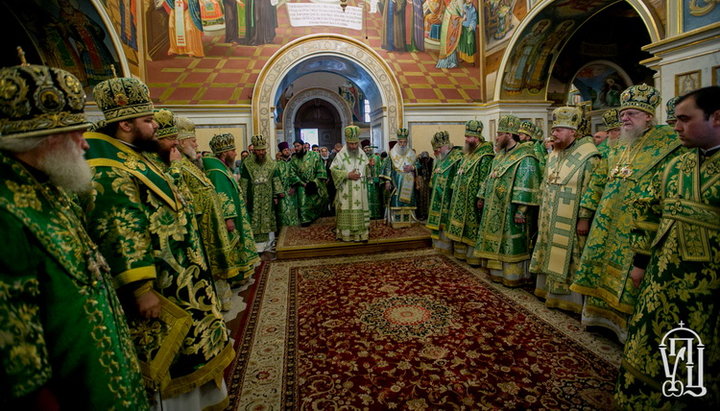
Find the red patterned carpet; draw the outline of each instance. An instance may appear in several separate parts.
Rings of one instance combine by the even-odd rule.
[[[407,409],[411,410],[500,408],[505,409],[611,409],[611,396],[617,372],[618,348],[580,331],[577,323],[568,317],[545,309],[536,299],[526,299],[520,290],[506,291],[488,282],[481,274],[431,250],[327,260],[275,262],[258,277],[258,300],[249,316],[246,331],[239,344],[240,357],[230,378],[231,409]]]

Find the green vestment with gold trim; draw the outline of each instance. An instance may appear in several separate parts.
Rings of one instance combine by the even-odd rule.
[[[213,286],[211,276],[207,269],[195,218],[169,177],[145,154],[137,152],[119,140],[100,133],[86,132],[85,137],[90,147],[85,155],[94,171],[94,193],[88,207],[88,231],[98,244],[110,267],[114,282],[129,312],[129,322],[140,361],[150,363],[168,343],[179,348],[169,367],[169,382],[150,381],[150,385],[161,385],[163,397],[167,398],[188,392],[208,382],[218,380],[234,357],[234,352]],[[139,318],[135,312],[133,291],[149,286],[191,316],[192,323],[186,336],[175,341],[155,339],[154,321]]]
[[[625,338],[628,318],[634,308],[637,292],[629,275],[632,264],[633,251],[630,246],[630,235],[633,209],[630,205],[634,199],[649,189],[653,175],[682,151],[679,139],[670,127],[662,125],[650,128],[646,133],[630,143],[622,143],[612,149],[608,156],[608,171],[606,176],[601,175],[603,168],[591,178],[606,181],[590,230],[575,279],[570,289],[587,296],[583,310],[583,321],[585,325],[602,326],[613,330],[622,342]],[[587,202],[594,202],[598,192],[597,188],[588,190],[581,202],[583,208]],[[598,187],[603,184],[591,183]]]
[[[370,217],[367,190],[368,162],[366,154],[359,149],[357,156],[350,156],[346,145],[335,157],[330,168],[336,189],[335,207],[336,211],[336,237],[344,241],[367,241],[369,234]],[[346,176],[353,171],[358,171],[361,175],[360,180],[351,180]]]
[[[640,211],[634,225],[649,234],[651,241],[644,250],[635,250],[650,254],[650,259],[639,288],[635,309],[628,323],[628,332],[617,386],[616,399],[620,408],[653,409],[679,409],[683,406],[698,409],[717,409],[720,404],[720,254],[720,151],[702,161],[697,148],[677,156],[655,175],[651,189],[638,199]],[[668,363],[683,388],[698,394],[702,392],[699,387],[690,387],[689,375],[696,386],[702,370],[706,394],[697,398],[687,394],[679,397],[663,397],[663,385],[669,380],[661,352],[661,343],[665,343],[669,355],[671,339],[663,340],[667,333],[679,326],[695,331],[704,346],[704,352],[699,354],[696,337],[686,330],[669,336],[695,339],[692,347],[686,343],[679,343],[674,349],[686,348],[685,356],[670,357]],[[688,360],[692,354],[694,364],[691,368]],[[673,368],[677,360],[679,367]]]
[[[375,154],[371,154],[368,158],[368,160],[372,159],[374,162],[373,166],[368,165],[366,185],[367,184],[368,202],[371,219],[383,219],[383,209],[380,174],[382,173],[382,161],[379,155]]]
[[[548,157],[542,183],[542,203],[539,211],[538,224],[538,239],[535,245],[529,271],[545,276],[544,286],[535,290],[535,294],[546,299],[546,306],[580,312],[582,307],[579,295],[577,303],[561,297],[572,294],[569,289],[574,277],[587,236],[578,236],[576,230],[578,218],[591,219],[598,202],[585,208],[580,207],[580,202],[589,186],[591,178],[596,168],[601,161],[601,155],[592,141],[586,137],[575,141],[571,146],[559,151],[554,150]]]
[[[488,267],[497,269],[501,266],[492,266],[493,263],[502,263],[503,278],[494,278],[509,286],[516,286],[526,280],[526,268],[519,266],[531,259],[531,236],[535,229],[535,208],[540,204],[540,185],[541,177],[539,164],[531,145],[517,144],[512,149],[497,154],[494,159],[491,171],[477,195],[484,203],[474,255],[488,260]],[[522,213],[527,221],[523,224],[515,223],[514,218],[517,213]]]
[[[319,217],[327,205],[328,197],[326,182],[328,178],[327,171],[319,154],[313,151],[305,152],[304,157],[300,157],[296,154],[292,156],[291,162],[295,168],[301,183],[297,188],[298,205],[300,213],[300,224],[306,224],[311,223]],[[308,184],[309,182],[313,189],[308,189],[302,184]]]
[[[236,258],[245,278],[247,278],[253,274],[255,265],[259,260],[256,252],[254,230],[251,223],[250,216],[235,176],[221,160],[212,156],[202,157],[203,166],[205,174],[214,187],[219,199],[222,215],[225,220],[233,219],[235,226],[235,230],[229,234],[231,243],[237,254]]]
[[[453,191],[453,182],[456,177],[458,169],[463,159],[463,153],[462,148],[455,146],[441,159],[436,159],[430,181],[430,199],[426,227],[431,230],[431,238],[434,240],[440,240],[440,233],[447,230],[450,212],[451,198],[454,196]]]
[[[236,216],[226,217],[236,219],[235,231],[231,233],[227,231],[223,205],[213,183],[203,171],[184,155],[179,165],[182,174],[184,186],[188,189],[199,228],[200,234],[211,273],[215,279],[229,279],[240,275],[242,279],[251,276],[258,258],[255,249],[252,231],[244,209],[240,209],[243,219]],[[242,226],[237,224],[238,220],[242,221]]]
[[[492,144],[488,142],[481,141],[472,153],[466,153],[453,182],[453,194],[449,211],[450,215],[448,227],[446,233],[451,240],[474,247],[476,243],[481,213],[477,208],[477,195],[482,184],[490,172],[492,161],[495,155]]]
[[[300,224],[299,215],[298,197],[296,188],[300,181],[289,158],[288,160],[281,160],[276,162],[278,173],[282,187],[283,197],[279,199],[277,210],[277,218],[280,226],[296,226]],[[290,193],[291,189],[296,189],[291,196]]]
[[[254,154],[250,154],[243,162],[240,181],[255,238],[256,244],[268,241],[271,233],[277,230],[275,205],[273,200],[284,192],[275,160],[267,158],[264,163],[258,163]]]
[[[32,409],[31,405],[11,402],[45,387],[55,395],[61,409],[94,409],[141,410],[149,408],[139,366],[123,310],[116,296],[108,268],[98,250],[86,232],[81,210],[64,191],[44,180],[48,178],[36,171],[32,173],[21,163],[4,152],[0,152],[0,234],[3,246],[0,256],[0,359],[2,366],[0,390],[3,404],[7,401],[24,409]]]

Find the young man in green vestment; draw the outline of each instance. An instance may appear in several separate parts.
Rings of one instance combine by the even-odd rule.
[[[639,201],[641,211],[634,220],[633,248],[635,252],[631,276],[634,287],[639,287],[635,310],[629,321],[627,337],[616,390],[617,405],[624,409],[718,409],[720,405],[720,262],[720,111],[720,87],[712,86],[693,91],[678,100],[675,113],[677,121],[674,127],[683,145],[690,150],[677,156],[655,174],[651,188]]]
[[[518,133],[520,121],[517,117],[510,115],[500,116],[498,124],[496,143],[498,151],[494,159],[490,173],[478,193],[478,208],[483,208],[474,256],[488,261],[482,262],[489,271],[491,279],[509,286],[518,286],[530,281],[531,277],[527,266],[531,256],[532,236],[536,231],[536,215],[540,200],[540,184],[541,178],[539,162],[531,145],[520,143]]]
[[[79,80],[69,72],[44,66],[24,64],[0,69],[0,82],[3,86],[3,98],[0,104],[0,236],[3,246],[0,256],[0,363],[0,408],[8,410],[50,409],[85,410],[145,410],[149,407],[136,354],[122,308],[115,293],[112,278],[105,260],[85,230],[85,218],[73,197],[92,190],[92,174],[82,155],[88,147],[81,134],[90,126],[84,115],[85,93]]]
[[[415,184],[416,152],[408,145],[409,131],[405,128],[401,128],[396,131],[397,143],[389,152],[387,161],[380,177],[386,181],[385,190],[390,193],[388,207],[386,213],[390,222],[393,227],[399,227],[410,226],[416,222],[415,210],[416,206]]]
[[[281,158],[276,162],[278,173],[283,190],[283,195],[279,200],[277,210],[277,220],[280,226],[296,226],[300,225],[297,192],[296,186],[301,183],[294,167],[291,162],[292,155],[291,155],[288,142],[284,141],[278,144],[278,150]]]
[[[449,211],[453,192],[452,188],[454,179],[456,177],[458,168],[463,158],[462,148],[453,146],[450,141],[448,131],[439,131],[434,134],[431,143],[436,158],[430,182],[430,197],[426,227],[431,231],[432,247],[447,255],[452,254],[452,242],[446,235],[450,212]]]
[[[243,163],[240,182],[252,225],[257,251],[265,261],[275,259],[274,253],[275,233],[277,229],[276,210],[280,199],[285,196],[276,161],[267,156],[267,142],[264,136],[256,135],[251,137],[254,148],[253,152]]]
[[[308,226],[318,218],[326,207],[328,200],[328,194],[326,181],[328,178],[327,171],[322,160],[317,152],[306,149],[303,141],[298,139],[293,143],[295,150],[291,161],[301,182],[296,188],[300,215],[300,222],[302,226]]]
[[[346,144],[336,155],[330,168],[336,189],[335,207],[336,211],[336,238],[343,241],[367,241],[369,234],[370,216],[368,198],[367,180],[370,167],[366,154],[359,148],[360,144],[359,136],[360,130],[357,126],[351,125],[344,128]]]
[[[370,145],[370,140],[361,140],[361,146],[368,159],[368,173],[366,181],[367,185],[368,199],[370,214],[370,218],[374,220],[383,218],[383,210],[381,196],[380,174],[382,173],[380,156],[373,152],[375,147]]]
[[[580,206],[580,201],[587,190],[592,176],[601,161],[601,156],[593,141],[578,134],[578,130],[582,121],[582,111],[576,107],[559,107],[553,111],[552,136],[553,150],[548,157],[542,183],[542,200],[538,221],[538,239],[535,245],[529,271],[537,275],[535,291],[535,295],[544,299],[547,307],[558,308],[577,313],[581,313],[583,300],[581,295],[568,289],[573,280],[597,204],[587,202]]]
[[[449,211],[449,222],[446,232],[447,236],[453,243],[453,253],[455,257],[466,262],[471,265],[480,265],[480,259],[474,256],[474,248],[476,244],[481,213],[477,206],[477,195],[481,186],[487,178],[495,154],[491,143],[485,141],[482,135],[483,125],[481,121],[471,120],[465,124],[465,136],[464,157],[460,165],[453,183],[453,193]]]
[[[205,260],[194,212],[187,204],[175,182],[156,162],[159,144],[155,135],[157,128],[147,86],[135,78],[113,78],[97,84],[92,93],[105,118],[95,132],[84,133],[90,147],[85,156],[94,172],[94,190],[87,206],[90,232],[108,261],[116,287],[126,310],[140,360],[146,365],[143,370],[147,386],[154,390],[164,409],[172,409],[193,400],[203,408],[227,403],[227,392],[222,378],[224,370],[234,358],[234,352]],[[180,327],[182,318],[188,328]]]
[[[655,88],[642,84],[627,88],[621,95],[620,119],[623,123],[619,143],[607,155],[608,168],[599,167],[580,205],[584,208],[587,203],[594,203],[600,198],[575,279],[570,289],[586,296],[582,314],[582,325],[604,327],[614,332],[621,343],[625,341],[627,329],[627,320],[634,309],[637,293],[629,274],[632,264],[633,253],[630,244],[630,237],[634,208],[629,206],[638,196],[642,197],[650,188],[653,175],[682,151],[676,134],[669,126],[655,124],[654,112],[660,101],[660,94]]]

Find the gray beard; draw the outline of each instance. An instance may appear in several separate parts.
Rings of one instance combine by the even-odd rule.
[[[440,151],[437,156],[437,160],[440,161],[441,161],[447,156],[448,152],[446,152]]]
[[[621,129],[619,140],[626,142],[634,142],[638,138],[644,134],[647,129],[639,128],[633,128],[631,129]]]
[[[348,148],[348,152],[349,156],[355,158],[359,156],[359,149],[352,149]]]
[[[38,161],[38,169],[46,173],[52,183],[72,193],[84,193],[89,191],[92,187],[92,172],[84,157],[84,152],[72,139],[68,138],[60,145],[60,150],[44,157]]]
[[[409,147],[407,146],[403,147],[397,146],[396,149],[397,153],[401,155],[401,156],[405,156],[408,152]]]

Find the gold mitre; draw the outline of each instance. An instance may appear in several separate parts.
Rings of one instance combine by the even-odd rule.
[[[431,145],[434,151],[442,147],[450,144],[449,135],[448,131],[439,131],[435,133],[431,141]]]
[[[195,132],[195,125],[189,118],[180,116],[176,116],[175,119],[178,131],[178,139],[181,140],[196,137]]]
[[[228,151],[235,150],[235,137],[230,133],[224,133],[222,134],[218,134],[213,136],[210,141],[209,144],[214,155],[216,155]]]
[[[552,114],[552,128],[560,127],[578,130],[583,120],[583,114],[581,109],[577,107],[567,106],[555,108]]]
[[[358,143],[360,142],[359,138],[360,130],[358,126],[354,125],[350,125],[345,127],[344,131],[345,139],[346,143]]]
[[[407,128],[399,128],[396,133],[397,137],[397,140],[407,140],[409,135],[409,132]]]
[[[497,133],[505,133],[518,134],[519,130],[520,123],[520,119],[513,115],[504,115],[499,118],[498,125]]]
[[[259,134],[260,135],[253,135],[251,138],[251,144],[253,145],[253,149],[256,150],[266,150],[268,146],[266,139],[263,135]]]
[[[34,137],[87,129],[92,125],[86,120],[84,109],[86,97],[81,83],[74,75],[64,70],[40,65],[29,65],[25,60],[23,51],[18,47],[22,65],[0,69],[0,138],[10,137],[15,138]]]
[[[155,109],[153,115],[155,120],[158,124],[158,128],[155,135],[159,139],[167,138],[176,139],[178,135],[178,129],[175,118],[174,114],[170,110],[166,109]]]
[[[653,87],[646,84],[640,84],[628,88],[621,93],[620,100],[621,104],[620,111],[632,108],[640,110],[655,116],[655,110],[661,100],[659,91]]]

